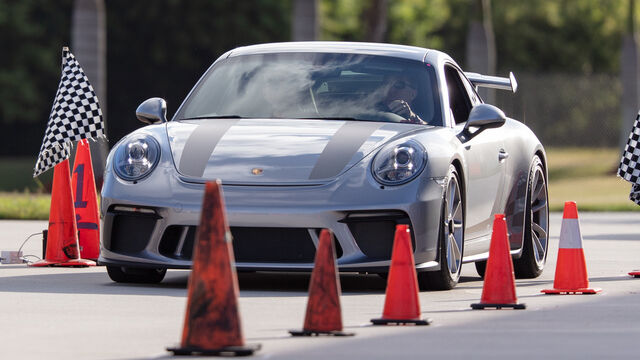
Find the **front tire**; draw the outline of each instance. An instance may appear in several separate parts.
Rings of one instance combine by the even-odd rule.
[[[484,277],[486,270],[487,260],[482,260],[484,261],[479,261],[475,262],[476,271],[480,277],[484,278]]]
[[[549,240],[548,235],[549,213],[548,192],[546,176],[541,160],[538,156],[534,156],[529,177],[526,203],[524,237],[522,256],[518,259],[514,259],[514,273],[516,278],[535,278],[541,275],[545,264],[548,251]]]
[[[166,273],[166,268],[134,268],[106,265],[108,276],[115,282],[124,283],[153,284],[161,282],[164,278]]]
[[[439,233],[440,269],[436,271],[428,271],[418,273],[418,281],[421,288],[433,290],[448,290],[454,288],[457,284],[460,277],[463,256],[464,244],[464,201],[461,190],[459,176],[454,166],[450,165],[447,177],[443,199]]]

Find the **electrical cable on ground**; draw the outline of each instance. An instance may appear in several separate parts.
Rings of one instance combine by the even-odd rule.
[[[28,236],[21,245],[18,250],[18,254],[20,254],[23,247],[27,242],[28,240],[37,235],[41,235],[43,233],[41,232],[37,232],[39,233],[34,233]],[[26,259],[28,257],[34,257],[39,260],[41,259],[37,256],[33,255],[23,255],[23,256],[19,258],[25,263],[27,263],[28,264],[32,262]]]

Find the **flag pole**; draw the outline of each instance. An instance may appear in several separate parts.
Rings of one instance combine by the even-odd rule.
[[[62,49],[61,74],[64,74],[64,70],[66,62],[66,60],[71,49],[67,46],[63,46]],[[69,148],[68,146],[69,152],[69,160],[71,161],[75,160],[75,155],[74,157],[75,151],[75,142],[71,141]]]
[[[62,57],[61,68],[61,72],[64,72],[65,60],[67,57],[70,50],[69,47],[65,46],[62,49]]]

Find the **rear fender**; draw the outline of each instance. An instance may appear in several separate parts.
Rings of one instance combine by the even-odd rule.
[[[524,226],[526,213],[526,205],[528,189],[529,175],[531,172],[532,160],[534,156],[538,155],[543,163],[547,164],[546,155],[542,146],[535,137],[535,142],[528,136],[520,136],[518,137],[513,137],[505,146],[510,155],[507,173],[507,181],[505,190],[508,191],[504,206],[504,212],[508,227],[510,247],[516,258],[521,256],[524,238]],[[517,124],[523,127],[525,126],[519,123]],[[522,129],[517,129],[517,131],[522,131]]]

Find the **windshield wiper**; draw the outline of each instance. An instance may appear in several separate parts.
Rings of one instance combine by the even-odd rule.
[[[318,117],[294,117],[290,119],[299,119],[308,120],[306,119],[315,120],[335,120],[358,121],[377,121],[370,119],[364,119],[351,117],[329,116],[325,117],[322,116]],[[254,117],[247,117],[236,115],[212,115],[208,116],[202,116],[183,118],[179,120],[191,120],[214,119],[251,119]]]
[[[237,115],[209,115],[207,116],[199,116],[195,117],[183,118],[180,120],[192,120],[207,119],[211,119],[230,118],[241,119],[245,118],[245,117]]]
[[[301,117],[295,119],[302,119],[321,120],[344,120],[363,121],[371,121],[371,120],[355,118],[353,117]]]

